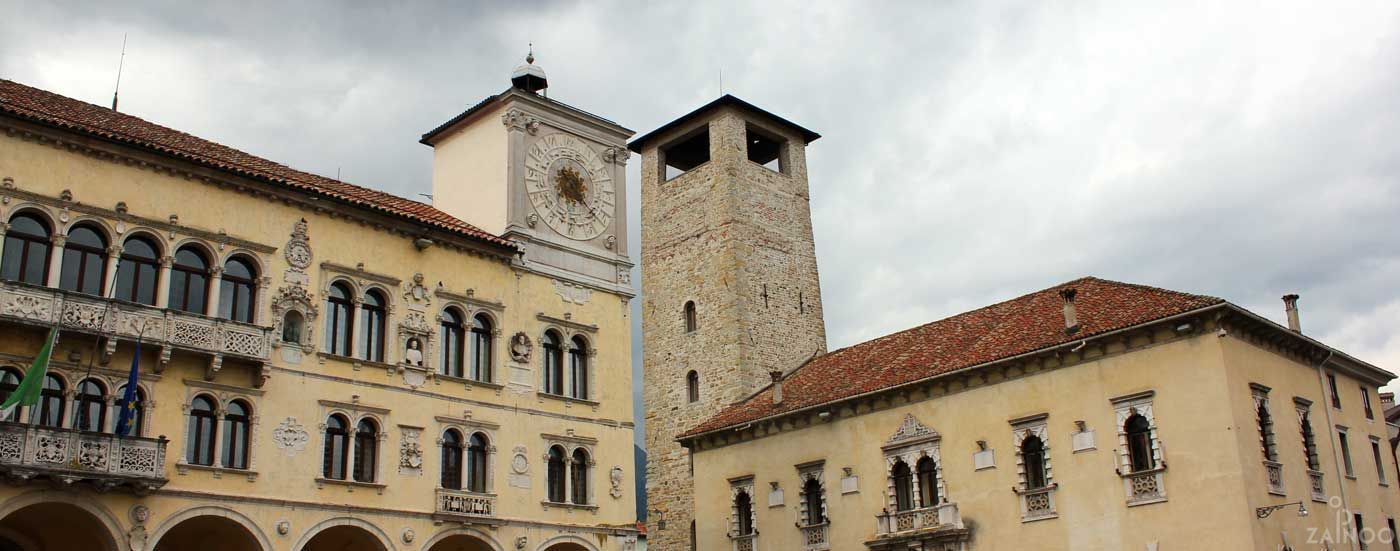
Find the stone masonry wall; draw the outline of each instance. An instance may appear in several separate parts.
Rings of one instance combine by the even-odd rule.
[[[826,346],[810,216],[802,139],[735,110],[721,110],[674,134],[680,136],[706,122],[710,125],[711,160],[672,180],[664,182],[656,148],[643,151],[642,182],[642,247],[644,371],[648,464],[649,545],[660,551],[683,551],[690,548],[690,528],[693,517],[693,484],[689,452],[674,441],[675,436],[769,384],[769,369],[791,370]],[[745,124],[754,124],[787,138],[784,175],[747,161],[745,146]],[[698,330],[686,332],[683,307],[688,300],[696,302]],[[686,376],[693,369],[700,375],[699,401],[688,401]]]

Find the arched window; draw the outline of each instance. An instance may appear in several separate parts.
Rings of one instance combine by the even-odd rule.
[[[16,370],[12,368],[7,367],[0,370],[0,403],[8,399],[12,393],[16,390],[21,379],[20,373]],[[15,407],[1,420],[9,422],[18,422],[20,407]]]
[[[351,352],[350,345],[353,326],[352,313],[353,309],[352,294],[348,286],[342,282],[336,282],[330,286],[327,299],[326,326],[326,348],[329,353],[342,356],[349,356]]]
[[[115,298],[147,305],[156,305],[157,282],[159,271],[159,249],[146,237],[131,237],[124,242],[117,271]]]
[[[132,403],[133,409],[131,419],[131,427],[126,436],[142,436],[144,427],[144,403],[146,399],[144,390],[137,386],[135,393],[135,397]],[[114,419],[120,419],[120,411],[127,406],[124,398],[126,391],[126,386],[124,385],[117,391],[112,413]]]
[[[79,225],[69,230],[64,250],[59,285],[60,289],[93,295],[101,295],[105,277],[107,241],[99,231],[88,225]]]
[[[219,316],[225,319],[247,323],[253,323],[255,319],[256,303],[256,285],[257,273],[252,262],[240,257],[232,257],[225,264],[220,285],[219,308]]]
[[[564,503],[566,498],[565,493],[565,475],[566,468],[565,453],[562,447],[554,446],[549,449],[547,468],[547,496],[549,501],[555,503]]]
[[[914,509],[913,500],[913,475],[908,465],[902,460],[896,460],[891,472],[894,483],[894,489],[896,501],[896,511],[905,511]]]
[[[735,497],[735,510],[737,518],[738,530],[738,536],[749,536],[754,534],[752,500],[748,492],[740,490]]]
[[[1150,430],[1150,426],[1146,418],[1141,415],[1135,413],[1126,420],[1124,427],[1126,433],[1131,466],[1133,472],[1149,470],[1155,467],[1155,460],[1153,454]]]
[[[38,404],[31,407],[31,423],[44,426],[57,427],[61,426],[64,410],[64,396],[65,386],[62,380],[55,375],[47,374],[44,379]]]
[[[691,369],[686,376],[687,394],[688,403],[693,403],[699,401],[699,376],[697,371]]]
[[[202,252],[191,246],[186,246],[176,252],[171,273],[170,290],[168,305],[172,309],[200,314],[206,313],[206,303],[210,277],[209,263]]]
[[[207,396],[199,395],[191,401],[187,433],[187,446],[186,463],[201,465],[212,465],[214,459],[216,414],[214,401]]]
[[[1273,424],[1266,400],[1260,400],[1257,410],[1257,422],[1261,445],[1261,450],[1265,460],[1270,461],[1277,461],[1277,456],[1273,428]]]
[[[917,477],[920,493],[920,507],[933,507],[939,503],[939,495],[937,481],[937,464],[931,457],[923,457],[916,464]]]
[[[78,384],[76,389],[74,417],[72,427],[77,430],[84,431],[101,432],[105,426],[106,415],[105,417],[106,408],[104,387],[97,381],[92,379],[85,379]]]
[[[552,330],[546,332],[541,340],[544,374],[544,392],[550,394],[563,395],[563,369],[561,340],[558,334]]]
[[[1026,489],[1038,489],[1047,486],[1046,478],[1044,444],[1038,436],[1029,435],[1022,441],[1021,448],[1022,459],[1025,471]]]
[[[1300,422],[1300,429],[1303,439],[1306,464],[1309,469],[1315,471],[1320,470],[1320,465],[1317,450],[1315,435],[1310,422],[1310,412],[1306,412],[1301,415]],[[1399,533],[1396,537],[1400,537]]]
[[[571,478],[572,502],[576,504],[588,504],[588,480],[589,460],[587,452],[583,448],[578,448],[573,452],[572,457],[570,474]]]
[[[492,367],[493,352],[492,348],[493,328],[491,320],[483,314],[479,314],[473,317],[473,325],[471,330],[472,340],[471,347],[472,351],[471,378],[478,381],[489,382],[493,380]]]
[[[285,313],[283,319],[282,334],[281,338],[284,343],[298,344],[302,344],[302,334],[305,317],[298,311],[292,310]]]
[[[696,306],[693,301],[687,301],[684,307],[684,311],[683,315],[684,319],[685,329],[687,333],[693,332],[697,330],[698,326]]]
[[[448,308],[443,313],[442,320],[440,326],[442,353],[440,372],[445,375],[453,377],[462,377],[465,352],[465,329],[462,317],[455,308]]]
[[[376,423],[372,419],[364,418],[358,423],[355,435],[354,462],[354,480],[361,482],[374,482],[376,472],[378,432]]]
[[[468,476],[467,489],[474,492],[482,493],[486,492],[487,462],[488,443],[484,435],[480,433],[473,433],[469,441],[467,459],[467,470]]]
[[[224,429],[222,447],[222,462],[224,467],[236,469],[248,469],[250,409],[247,404],[239,399],[229,402],[224,418]]]
[[[328,479],[341,480],[346,479],[346,472],[349,443],[349,431],[348,422],[342,415],[332,415],[327,418],[325,433],[323,456],[323,476]]]
[[[582,336],[575,336],[571,341],[571,346],[569,351],[570,367],[570,390],[572,398],[589,399],[588,345]]]
[[[446,489],[458,490],[462,489],[462,437],[456,429],[449,429],[443,434],[440,454],[441,458],[441,486]]]
[[[803,498],[806,509],[806,526],[812,526],[819,525],[826,522],[822,497],[823,489],[820,481],[815,478],[809,478],[803,485]]]
[[[376,290],[371,290],[365,294],[361,309],[361,323],[360,346],[361,357],[366,360],[384,362],[385,324],[387,313],[387,302],[382,294]]]
[[[5,235],[3,257],[0,261],[0,279],[16,281],[37,285],[46,285],[52,234],[48,224],[38,217],[30,214],[19,214],[10,219],[10,226]]]

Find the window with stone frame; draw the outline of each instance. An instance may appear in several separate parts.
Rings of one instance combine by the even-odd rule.
[[[1153,409],[1154,390],[1114,398],[1110,400],[1115,409],[1118,432],[1118,473],[1123,480],[1128,506],[1135,506],[1166,501],[1164,478],[1166,467]]]
[[[735,551],[753,551],[756,547],[756,539],[758,535],[758,525],[753,501],[754,491],[754,476],[749,476],[729,479],[731,495],[731,508],[729,536],[733,542]]]
[[[931,509],[949,501],[944,479],[940,451],[941,436],[937,431],[922,424],[911,414],[906,414],[900,426],[882,447],[887,473],[887,511],[907,511],[915,508],[917,503],[918,510]],[[921,484],[916,483],[913,469],[926,459],[925,465],[932,465],[932,480]],[[937,495],[925,497],[931,487]]]
[[[801,483],[800,490],[800,516],[804,526],[814,526],[824,524],[828,522],[826,499],[824,484],[824,461],[816,461],[796,466]]]
[[[1312,497],[1315,501],[1325,502],[1327,498],[1325,494],[1324,477],[1320,469],[1320,462],[1317,449],[1316,434],[1313,428],[1310,416],[1311,401],[1300,397],[1294,397],[1295,408],[1299,423],[1299,429],[1305,456],[1305,464],[1310,483],[1310,489]]]
[[[1270,388],[1256,383],[1250,383],[1251,391],[1254,406],[1259,443],[1269,492],[1278,495],[1284,495],[1283,476],[1282,471],[1283,465],[1278,460],[1273,417],[1271,413],[1269,398]]]
[[[572,429],[565,434],[540,434],[548,451],[545,456],[548,483],[546,506],[566,506],[572,508],[594,509],[598,506],[595,488],[596,454],[597,438],[576,434]]]
[[[1048,443],[1048,414],[1041,414],[1011,420],[1013,447],[1015,451],[1018,480],[1017,494],[1019,498],[1023,522],[1051,518],[1057,515],[1055,506],[1054,495],[1057,485],[1054,481],[1050,458],[1050,447]]]

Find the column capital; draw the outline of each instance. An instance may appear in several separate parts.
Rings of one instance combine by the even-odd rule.
[[[106,251],[110,257],[119,257],[123,251],[123,247],[118,244],[110,246],[106,250]]]
[[[55,233],[51,238],[51,242],[53,246],[58,247],[65,247],[68,236],[65,234],[59,234]]]
[[[168,269],[172,267],[174,260],[173,256],[162,256],[159,260],[160,266],[164,269]]]

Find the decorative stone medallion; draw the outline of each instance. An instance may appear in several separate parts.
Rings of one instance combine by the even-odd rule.
[[[275,446],[286,451],[287,455],[291,457],[304,449],[309,439],[309,435],[304,426],[291,417],[287,417],[271,432]]]
[[[528,335],[523,332],[518,332],[511,338],[510,347],[510,352],[513,360],[522,363],[529,363],[530,361],[533,345]]]
[[[621,487],[623,481],[624,475],[623,469],[619,466],[614,466],[610,471],[610,482],[611,486],[609,493],[613,499],[620,499],[623,495],[623,491]]]

